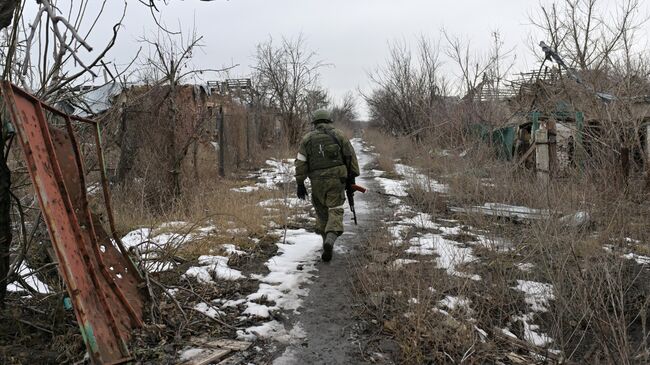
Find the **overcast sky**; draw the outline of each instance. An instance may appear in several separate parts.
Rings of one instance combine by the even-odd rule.
[[[549,0],[286,0],[239,0],[204,2],[197,0],[170,0],[168,6],[160,6],[161,21],[171,29],[195,30],[204,37],[202,51],[195,53],[194,63],[198,67],[212,68],[224,65],[239,64],[231,73],[232,78],[249,76],[255,45],[270,38],[295,37],[302,33],[306,39],[308,47],[318,53],[318,58],[332,65],[322,70],[321,84],[337,99],[348,91],[369,90],[368,72],[376,69],[386,58],[389,41],[412,41],[422,34],[437,40],[443,27],[450,33],[469,39],[479,52],[487,52],[491,44],[490,33],[499,29],[507,48],[513,48],[517,57],[515,68],[518,72],[534,68],[536,59],[529,41],[533,39],[537,43],[541,40],[534,36],[529,17],[538,12],[540,3],[551,4]],[[142,35],[156,33],[156,26],[147,8],[134,0],[129,0],[126,17],[117,44],[109,55],[119,63],[128,61],[141,45],[137,41]],[[111,29],[111,25],[121,14],[121,1],[109,0],[105,15],[90,40],[93,46],[99,47]],[[447,61],[445,71],[453,78],[455,71]],[[612,7],[624,0],[600,0]],[[650,1],[644,1],[644,14],[650,14]],[[650,33],[650,27],[644,26],[644,33]],[[89,3],[98,5],[99,1],[94,0]]]

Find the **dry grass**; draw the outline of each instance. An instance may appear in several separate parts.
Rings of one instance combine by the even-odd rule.
[[[226,243],[253,250],[253,238],[261,239],[267,236],[269,229],[269,222],[273,221],[279,226],[283,226],[290,213],[283,210],[270,210],[260,205],[260,202],[271,199],[279,199],[292,194],[293,190],[289,191],[261,189],[245,193],[232,190],[234,189],[254,185],[255,180],[236,178],[219,178],[215,176],[202,175],[200,179],[184,187],[182,196],[176,198],[170,197],[171,203],[166,203],[166,209],[151,209],[146,198],[147,191],[139,189],[137,183],[128,187],[118,186],[113,192],[114,213],[118,232],[124,234],[141,227],[155,228],[166,222],[184,222],[186,223],[172,229],[178,234],[189,234],[205,227],[215,227],[215,232],[196,239],[182,247],[182,252],[186,258],[195,258],[202,254],[219,253],[219,246]],[[155,234],[168,233],[163,229],[155,229]],[[274,152],[282,152],[281,148]]]
[[[486,236],[511,242],[512,248],[507,251],[471,246],[479,259],[466,269],[483,277],[479,283],[450,277],[430,262],[407,265],[404,269],[379,272],[366,268],[359,273],[359,292],[371,296],[376,292],[385,292],[380,306],[369,305],[384,324],[383,333],[393,336],[401,349],[399,359],[405,363],[457,362],[478,363],[511,360],[512,352],[533,361],[520,345],[497,336],[490,330],[508,326],[522,339],[523,329],[510,322],[516,313],[527,312],[522,294],[512,289],[520,279],[552,284],[555,297],[546,313],[537,314],[534,321],[554,340],[554,346],[570,361],[582,363],[647,363],[650,359],[650,332],[647,325],[650,302],[649,269],[621,256],[628,253],[647,254],[650,240],[649,210],[644,192],[632,182],[625,190],[616,177],[617,170],[603,163],[598,170],[575,171],[547,186],[536,179],[532,172],[514,169],[511,163],[495,160],[488,146],[470,145],[462,158],[458,152],[445,156],[429,146],[411,146],[410,150],[401,150],[385,136],[372,132],[364,136],[383,153],[382,160],[391,161],[398,158],[410,165],[420,167],[424,173],[449,185],[449,193],[444,195],[411,189],[410,203],[437,218],[454,218],[471,230],[482,230]],[[452,215],[449,206],[481,205],[488,201],[549,210],[550,218],[522,222],[465,213]],[[460,324],[450,324],[449,319],[430,310],[440,298],[440,294],[469,297],[473,311],[470,322],[464,313],[451,313]],[[390,237],[379,235],[368,242],[371,250],[389,250],[392,259],[404,256],[403,250],[387,245]],[[589,223],[578,226],[566,225],[561,218],[579,211],[590,215]],[[476,330],[467,327],[470,323],[490,333],[485,342],[478,341]],[[528,273],[516,267],[521,262],[534,265]],[[431,295],[428,287],[432,287],[437,291]]]

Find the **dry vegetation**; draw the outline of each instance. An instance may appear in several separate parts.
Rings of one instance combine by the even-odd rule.
[[[583,363],[643,363],[648,361],[650,341],[647,325],[650,296],[647,283],[650,275],[646,265],[638,264],[624,254],[649,254],[650,227],[646,218],[649,213],[643,183],[630,184],[626,190],[618,183],[617,171],[605,166],[600,170],[574,173],[549,185],[542,183],[529,171],[513,168],[513,164],[495,159],[492,147],[478,142],[464,146],[468,150],[460,158],[458,150],[444,154],[430,146],[441,146],[444,142],[425,143],[415,147],[375,131],[369,131],[364,135],[380,154],[377,167],[389,172],[394,160],[420,168],[430,176],[449,185],[449,194],[433,193],[415,189],[410,190],[409,202],[435,217],[458,219],[465,227],[484,232],[494,241],[494,247],[474,248],[478,260],[471,264],[471,270],[485,279],[479,282],[451,277],[430,262],[418,262],[401,269],[385,270],[375,263],[389,263],[404,256],[403,249],[391,246],[388,234],[370,238],[368,242],[370,264],[359,271],[360,292],[367,300],[369,310],[378,322],[382,333],[394,338],[400,349],[398,357],[405,363],[459,362],[478,363],[511,360],[521,355],[533,362],[528,350],[549,356],[546,361],[559,361],[560,357],[525,343],[510,341],[494,329],[505,328],[517,312],[526,309],[522,294],[512,289],[520,279],[553,284],[555,298],[548,311],[535,320],[555,342],[555,348],[562,351],[564,361]],[[522,222],[485,216],[480,214],[452,213],[449,207],[479,205],[496,202],[530,207],[550,211],[550,218]],[[446,294],[470,299],[471,313],[452,313],[451,318],[431,310]],[[566,219],[577,212],[585,212],[589,219],[585,223],[567,224]],[[481,338],[475,326],[488,332],[487,340]],[[531,264],[531,271],[523,271],[517,266],[523,263]],[[512,246],[510,251],[499,250],[504,240]],[[513,332],[523,339],[523,328]],[[471,237],[453,237],[460,242]]]
[[[481,276],[480,282],[453,276],[436,267],[436,261],[424,259],[395,268],[391,266],[395,259],[415,258],[394,245],[388,229],[367,239],[368,256],[359,264],[357,290],[379,336],[365,350],[392,352],[399,363],[579,363],[638,364],[650,362],[650,291],[647,255],[650,251],[647,148],[643,142],[648,106],[638,101],[650,92],[647,66],[632,37],[639,23],[638,1],[625,2],[616,14],[606,14],[598,1],[574,0],[540,9],[539,17],[531,20],[569,64],[552,70],[554,80],[532,79],[505,97],[498,93],[509,60],[496,33],[494,51],[484,57],[474,56],[469,44],[445,33],[442,48],[459,72],[460,99],[448,98],[449,83],[439,76],[437,49],[422,40],[414,53],[402,45],[394,46],[384,67],[374,75],[376,89],[367,96],[374,128],[365,132],[364,137],[378,151],[377,168],[387,172],[383,177],[396,177],[395,161],[419,168],[424,175],[449,186],[444,194],[411,187],[405,202],[432,216],[440,225],[452,218],[464,233],[449,238],[472,251],[475,258],[461,269]],[[581,151],[583,161],[554,174],[549,184],[538,178],[533,165],[497,158],[496,146],[472,132],[473,124],[487,125],[491,129],[521,123],[521,116],[534,111],[553,114],[562,102],[571,111],[584,111],[592,128],[584,134],[589,151]],[[530,306],[522,292],[514,289],[522,279],[550,285],[554,299],[549,301],[547,311],[535,312],[530,321],[554,341],[545,349],[526,341],[526,330],[517,319]],[[513,219],[454,209],[481,206],[486,203],[499,203],[538,209],[539,219]],[[466,298],[468,305],[441,315],[441,301],[447,296]],[[593,94],[601,90],[611,93],[607,102]],[[519,339],[509,338],[500,331],[507,326]],[[488,238],[488,244],[477,243],[478,234]],[[603,19],[614,19],[608,26]]]
[[[413,258],[392,243],[388,225],[366,238],[354,285],[373,334],[363,350],[388,352],[400,364],[445,363],[525,363],[542,362],[631,364],[650,362],[650,274],[647,262],[636,262],[635,255],[650,256],[649,155],[633,155],[645,147],[641,131],[647,121],[639,116],[637,96],[650,94],[650,66],[634,46],[639,1],[627,0],[609,25],[594,0],[565,0],[560,7],[544,8],[533,22],[554,49],[572,59],[570,68],[548,71],[558,76],[554,85],[537,80],[506,103],[496,97],[510,68],[511,56],[496,31],[491,52],[477,57],[468,43],[443,31],[440,44],[422,36],[414,53],[405,44],[393,44],[386,66],[371,75],[376,90],[365,96],[374,125],[363,133],[377,153],[376,168],[397,179],[396,161],[416,167],[426,175],[449,186],[445,194],[410,188],[406,202],[440,221],[455,219],[465,232],[450,238],[472,248],[477,259],[459,268],[481,276],[480,282],[450,275],[429,259],[394,266],[395,259]],[[223,71],[193,69],[188,62],[202,39],[194,34],[183,40],[143,40],[151,51],[141,64],[139,86],[124,89],[116,106],[100,115],[119,234],[148,227],[155,235],[169,233],[171,238],[156,249],[154,261],[175,262],[176,268],[162,273],[145,273],[149,295],[146,328],[134,338],[137,359],[154,362],[172,361],[186,338],[197,333],[233,338],[237,311],[212,320],[192,309],[198,301],[238,298],[255,290],[255,280],[225,281],[213,286],[179,278],[202,255],[222,254],[226,243],[248,252],[247,256],[231,256],[228,266],[249,274],[275,253],[278,238],[271,233],[277,227],[301,227],[308,219],[287,221],[298,212],[259,206],[260,201],[286,198],[293,193],[285,183],[281,190],[234,191],[253,182],[248,173],[264,165],[265,156],[293,157],[293,147],[307,127],[310,111],[333,103],[319,84],[319,69],[326,65],[307,49],[305,37],[258,44],[250,92],[210,95],[184,83],[192,73]],[[51,287],[52,293],[9,294],[1,328],[1,360],[8,363],[78,361],[85,351],[72,314],[60,305],[66,295],[21,157],[15,142],[0,169],[0,234],[3,238],[1,275],[20,281],[34,274]],[[573,110],[584,110],[598,132],[587,136],[596,142],[583,166],[574,166],[547,184],[523,165],[497,159],[494,148],[470,132],[474,123],[497,127],[531,111],[552,111],[561,100]],[[54,27],[33,39],[18,10],[14,25],[2,40],[3,78],[28,86],[49,103],[84,98],[71,87],[98,73],[106,53],[114,44],[120,19],[107,45],[83,61],[78,54],[90,49],[70,25],[71,38],[55,39]],[[512,317],[528,311],[524,294],[513,289],[519,279],[551,284],[554,298],[546,310],[530,320],[553,339],[552,351],[502,334],[506,326],[521,340],[527,331]],[[543,219],[517,220],[454,212],[451,208],[481,205],[487,202],[504,203],[548,211]],[[333,110],[349,137],[353,132],[355,100],[350,94]],[[218,166],[216,117],[220,107],[226,119],[224,166]],[[446,54],[460,74],[456,89],[441,71],[442,53]],[[439,303],[449,296],[468,300],[442,313]],[[51,20],[45,0],[31,29]],[[87,3],[82,1],[70,13],[80,14],[70,22],[81,25]],[[178,244],[177,238],[191,235],[206,227],[215,228],[198,238]],[[21,278],[17,256],[36,272]],[[91,183],[97,182],[96,160],[87,165]],[[604,89],[614,98],[605,104],[593,95]],[[117,70],[113,81],[127,85],[126,70]],[[475,233],[490,238],[487,246],[474,245]],[[588,219],[572,224],[577,212]],[[92,145],[82,133],[81,148]],[[640,161],[630,168],[630,154]],[[219,177],[218,167],[225,167],[226,177]],[[53,46],[59,49],[48,64]],[[58,74],[67,67],[74,72]]]

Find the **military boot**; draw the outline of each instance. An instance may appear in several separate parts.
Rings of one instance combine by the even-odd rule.
[[[328,262],[332,259],[333,251],[333,247],[335,242],[338,237],[338,235],[337,234],[332,232],[328,232],[325,239],[323,246],[323,250],[322,259],[323,261]]]

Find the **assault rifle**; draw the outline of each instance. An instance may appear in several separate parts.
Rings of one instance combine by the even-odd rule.
[[[364,187],[356,184],[351,184],[350,188],[346,188],[346,193],[351,212],[353,213],[353,219],[356,226],[357,224],[357,218],[355,209],[354,204],[354,193],[357,191],[363,193],[364,193],[368,190]]]

